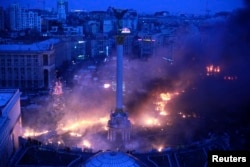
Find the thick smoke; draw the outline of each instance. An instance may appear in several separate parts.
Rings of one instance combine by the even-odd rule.
[[[179,135],[190,141],[198,139],[205,136],[209,133],[222,133],[226,132],[231,135],[233,146],[242,148],[249,145],[246,141],[246,132],[249,128],[248,120],[250,107],[248,102],[250,98],[248,86],[250,83],[250,76],[247,72],[250,64],[250,35],[249,31],[250,25],[249,19],[250,14],[249,1],[246,1],[247,6],[243,9],[239,9],[231,13],[226,18],[212,17],[204,22],[199,26],[191,25],[181,26],[176,33],[173,54],[174,64],[170,66],[160,58],[168,54],[165,49],[159,49],[156,55],[145,62],[134,62],[130,64],[133,68],[128,74],[135,83],[136,87],[126,103],[132,115],[135,113],[141,116],[147,112],[148,107],[156,97],[157,93],[164,92],[170,92],[176,90],[186,90],[171,106],[172,112],[182,111],[190,114],[195,113],[202,119],[198,121],[178,121],[172,128],[177,130]],[[205,74],[206,65],[220,65],[221,71],[218,76],[208,77]],[[243,142],[238,145],[234,145],[237,140],[238,133],[241,133]],[[225,76],[236,77],[234,81],[225,80]],[[167,137],[170,140],[174,137]]]
[[[188,24],[180,26],[176,31],[172,46],[170,45],[163,48],[158,48],[154,54],[146,60],[131,60],[125,57],[124,60],[124,81],[125,85],[124,102],[125,107],[133,124],[131,142],[125,146],[128,149],[152,148],[161,145],[165,146],[173,144],[183,144],[206,137],[208,133],[218,133],[227,132],[232,134],[233,141],[237,133],[245,134],[242,131],[250,127],[247,118],[250,107],[248,103],[250,94],[248,86],[250,82],[248,71],[250,63],[250,35],[249,31],[250,27],[250,4],[247,0],[245,9],[239,9],[231,13],[224,19],[213,17],[203,22],[198,26],[194,24]],[[115,94],[114,87],[116,69],[115,58],[116,52],[110,60],[90,73],[80,69],[79,74],[78,85],[73,88],[71,93],[64,92],[64,107],[62,115],[49,112],[44,112],[44,108],[51,108],[52,103],[48,99],[49,107],[43,106],[43,112],[41,110],[38,118],[30,122],[40,128],[47,124],[50,129],[57,129],[56,134],[63,138],[66,132],[61,129],[64,127],[69,127],[74,125],[74,131],[82,135],[82,137],[73,141],[72,139],[66,144],[71,144],[71,146],[81,146],[85,140],[90,141],[93,149],[108,149],[113,145],[107,141],[107,133],[104,129],[109,118],[110,111],[115,108]],[[147,116],[156,118],[155,113],[155,103],[159,97],[160,93],[172,93],[174,92],[181,93],[165,105],[164,108],[169,111],[170,115],[162,118],[160,127],[147,128],[143,122]],[[206,66],[211,64],[220,66],[221,70],[220,74],[209,78],[206,74]],[[177,118],[178,113],[184,113],[193,117],[189,119]],[[234,76],[238,79],[232,81],[224,80],[224,76]],[[172,64],[162,58],[170,56],[174,60]],[[111,84],[110,88],[104,89],[102,85],[106,83]],[[67,138],[64,137],[65,143]],[[247,144],[243,142],[243,146]]]

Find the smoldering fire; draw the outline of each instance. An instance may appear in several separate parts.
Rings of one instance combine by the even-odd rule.
[[[249,91],[246,89],[249,84],[249,76],[244,75],[245,70],[249,65],[249,56],[247,56],[250,50],[245,47],[249,42],[241,43],[238,37],[243,33],[250,35],[245,27],[244,20],[239,21],[240,15],[247,12],[243,10],[231,14],[229,18],[218,26],[218,21],[213,18],[204,22],[204,26],[209,23],[209,28],[200,26],[200,29],[203,34],[193,34],[193,29],[197,26],[180,26],[177,30],[175,36],[179,36],[178,40],[174,41],[173,56],[174,63],[170,64],[162,59],[162,55],[166,55],[171,51],[169,47],[158,49],[155,55],[151,57],[146,61],[124,59],[124,102],[133,126],[131,141],[127,143],[126,148],[133,149],[152,149],[153,146],[161,152],[162,148],[170,145],[181,144],[199,139],[209,133],[213,129],[217,130],[213,132],[221,132],[228,128],[228,125],[235,124],[240,128],[239,118],[225,118],[225,113],[233,114],[234,111],[243,106],[242,114],[243,118],[245,114],[244,106],[249,107],[246,99],[249,99]],[[52,112],[53,105],[49,103],[48,106],[42,106],[38,119],[34,121],[26,119],[22,136],[26,137],[29,136],[39,138],[45,143],[58,143],[66,145],[82,147],[90,147],[94,149],[107,149],[113,147],[106,139],[107,121],[109,118],[110,111],[114,106],[114,92],[111,87],[114,82],[115,66],[112,60],[97,68],[98,70],[85,73],[80,70],[78,74],[78,85],[70,91],[60,94],[64,99],[64,107],[60,114]],[[227,76],[234,76],[236,82],[228,84],[229,80]],[[237,31],[238,34],[228,26],[229,24],[244,31]],[[241,96],[239,100],[235,99],[241,93],[247,96]],[[224,122],[223,126],[218,127],[218,122]],[[230,47],[232,42],[235,48]],[[228,90],[234,90],[228,94]],[[185,29],[185,34],[183,34],[183,29]],[[240,49],[247,51],[244,53]],[[210,78],[206,78],[208,73]],[[242,29],[239,24],[243,25]]]

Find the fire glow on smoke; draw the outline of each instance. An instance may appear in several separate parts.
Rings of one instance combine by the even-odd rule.
[[[71,138],[70,140],[74,141],[76,146],[84,148],[89,148],[100,149],[93,143],[97,141],[92,141],[93,137],[87,132],[90,131],[94,134],[98,132],[104,132],[108,130],[107,123],[109,119],[109,115],[104,116],[96,113],[93,115],[84,117],[80,117],[72,119],[67,119],[67,121],[61,121],[57,123],[57,127],[55,130],[55,136],[63,136],[66,134],[69,136],[66,138]],[[171,92],[163,92],[156,94],[155,99],[151,102],[154,109],[143,112],[140,117],[129,117],[134,127],[140,126],[141,127],[159,127],[157,128],[163,127],[167,125],[172,125],[167,120],[168,115],[171,115],[170,111],[167,111],[167,105],[172,99],[180,94],[179,92],[169,93]],[[22,130],[24,132],[22,136],[26,138],[29,137],[35,138],[41,136],[46,136],[52,130],[40,130],[36,129],[36,130],[30,128],[26,128]],[[67,145],[63,137],[57,137],[57,141],[49,137],[43,142],[52,144],[55,143],[60,146]],[[162,150],[162,145],[159,149],[157,145],[158,151]],[[133,147],[135,146],[130,146]]]

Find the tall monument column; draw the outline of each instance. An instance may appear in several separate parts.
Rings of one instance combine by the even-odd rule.
[[[117,35],[116,38],[116,46],[117,54],[116,71],[116,109],[118,110],[122,110],[123,106],[123,45],[125,38],[125,36],[121,35]]]
[[[120,12],[114,9],[115,16],[117,17],[118,21],[118,33],[116,37],[117,60],[116,75],[116,106],[115,110],[111,112],[110,116],[110,120],[108,122],[108,140],[113,141],[119,140],[119,134],[120,136],[120,140],[125,141],[131,140],[130,139],[130,134],[131,124],[129,119],[128,121],[128,116],[127,112],[124,111],[123,106],[123,45],[125,38],[125,34],[122,34],[122,29],[120,23],[121,23],[121,19],[126,12],[127,10],[120,11]]]

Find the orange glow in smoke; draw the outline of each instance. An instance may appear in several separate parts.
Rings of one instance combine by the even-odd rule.
[[[160,96],[163,101],[167,101],[171,100],[171,94],[169,93],[161,93]]]
[[[147,119],[146,119],[145,123],[147,124],[145,125],[151,126],[158,125],[159,127],[160,123],[159,120],[155,118],[149,118]]]
[[[89,148],[91,147],[91,143],[87,140],[83,140],[83,146]]]
[[[165,110],[167,109],[165,109],[168,102],[169,101],[171,100],[173,96],[179,95],[181,93],[177,92],[172,93],[166,92],[168,93],[160,93],[159,98],[156,98],[159,100],[154,104],[156,105],[155,110],[158,111],[159,111],[159,115],[164,116],[166,116],[170,114]]]
[[[165,111],[161,111],[159,114],[159,115],[166,116],[169,114]]]
[[[71,135],[69,136],[78,137],[82,137],[82,134],[73,132],[68,133]]]
[[[92,119],[84,120],[76,121],[73,123],[71,122],[66,125],[63,125],[62,129],[61,127],[60,129],[64,131],[73,131],[89,127],[90,126],[92,126],[98,124],[105,124],[105,126],[108,120],[108,117],[102,117],[96,120],[90,120]]]
[[[34,130],[30,129],[25,129],[24,132],[23,137],[34,137],[39,136],[45,134],[46,134],[50,131],[47,130],[38,132]]]
[[[62,128],[63,131],[67,131],[76,130],[82,127],[85,127],[90,125],[94,123],[93,122],[85,120],[83,120],[73,123],[70,124],[63,127]]]
[[[163,146],[159,146],[157,149],[158,152],[162,152],[163,148]]]

